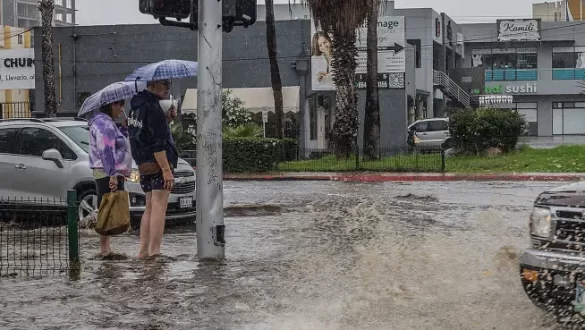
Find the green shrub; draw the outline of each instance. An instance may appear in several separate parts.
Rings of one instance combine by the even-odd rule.
[[[223,142],[223,169],[226,173],[249,172],[266,172],[275,169],[279,159],[279,155],[282,149],[283,142],[277,139],[261,138],[225,138]]]
[[[527,125],[524,116],[515,111],[506,109],[481,108],[476,110],[462,110],[454,112],[450,117],[451,142],[454,147],[462,152],[467,153],[480,154],[490,148],[499,148],[504,152],[508,152],[515,149],[517,143],[520,137],[523,133]]]

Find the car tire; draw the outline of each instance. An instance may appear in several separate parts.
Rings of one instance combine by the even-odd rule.
[[[78,209],[78,219],[80,220],[89,215],[91,211],[97,211],[98,207],[97,202],[97,192],[95,188],[89,188],[91,189],[86,189],[79,194],[78,199],[79,204]]]

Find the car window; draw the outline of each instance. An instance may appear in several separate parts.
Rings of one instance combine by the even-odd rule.
[[[428,128],[428,122],[420,122],[416,124],[415,125],[414,127],[416,132],[427,132]]]
[[[0,153],[11,154],[18,154],[18,135],[19,129],[15,128],[5,128],[0,130]]]
[[[442,120],[437,120],[435,121],[429,121],[428,124],[429,124],[428,129],[430,131],[444,131],[448,130],[448,124],[446,121]]]
[[[89,145],[90,145],[89,141],[90,137],[89,132],[89,126],[70,126],[66,127],[61,127],[60,130],[68,136],[72,140],[83,150],[87,153],[89,153]]]
[[[41,157],[44,151],[54,148],[59,151],[64,159],[75,159],[76,157],[75,153],[57,136],[53,133],[47,130],[40,128],[24,128],[20,135],[20,154],[25,155]]]

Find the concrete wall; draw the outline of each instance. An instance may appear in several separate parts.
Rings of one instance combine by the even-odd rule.
[[[169,58],[189,60],[197,60],[197,33],[186,29],[156,25],[128,25],[120,26],[68,27],[54,29],[55,72],[61,66],[62,76],[57,78],[57,88],[62,87],[63,95],[59,109],[62,112],[74,112],[78,109],[77,94],[84,92],[93,93],[111,83],[122,80],[139,66]],[[266,45],[265,23],[259,22],[247,29],[237,28],[232,33],[224,34],[223,71],[223,84],[225,88],[264,87],[270,86],[269,64]],[[292,64],[308,43],[310,30],[308,21],[284,21],[277,24],[277,40],[280,74],[284,86],[299,86],[299,78]],[[42,76],[42,65],[36,67],[36,88],[37,111],[44,111],[39,106],[43,105],[44,95]],[[187,88],[196,88],[196,77],[174,81],[173,94],[183,93]],[[41,35],[39,31],[35,35],[35,54],[41,54]],[[60,64],[57,51],[60,44],[62,56]]]

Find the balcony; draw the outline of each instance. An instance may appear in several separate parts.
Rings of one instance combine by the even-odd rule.
[[[486,70],[485,73],[485,78],[484,78],[486,82],[497,81],[538,81],[538,69],[497,69],[495,70]]]
[[[567,69],[552,69],[552,79],[555,80],[585,80],[585,69],[577,69],[569,68]]]

